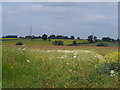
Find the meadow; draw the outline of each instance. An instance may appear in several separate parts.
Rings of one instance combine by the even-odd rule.
[[[103,48],[93,48],[95,47],[89,48],[80,48],[80,46],[71,47],[67,46],[61,46],[57,47],[53,46],[53,48],[50,48],[46,45],[52,45],[52,41],[34,40],[22,40],[22,42],[26,45],[20,46],[15,46],[15,42],[21,41],[16,39],[14,40],[3,41],[2,54],[2,83],[2,87],[5,88],[118,88],[119,85],[118,78],[119,73],[118,68],[118,64],[120,63],[119,58],[118,60],[120,54],[117,49]],[[72,40],[67,40],[69,41],[64,41],[66,44],[71,43]],[[47,48],[42,48],[42,45],[47,46]],[[116,44],[112,45],[110,46],[116,46],[114,45]],[[79,41],[82,42],[86,42],[84,41]],[[34,48],[35,45],[36,48]],[[68,48],[65,47],[70,47]]]

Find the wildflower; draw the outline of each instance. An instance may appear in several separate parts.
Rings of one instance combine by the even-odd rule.
[[[83,52],[92,52],[87,50],[85,51]]]
[[[110,76],[115,76],[115,74],[110,74]]]
[[[70,69],[69,72],[72,72],[72,69]]]
[[[68,65],[70,63],[65,63]]]
[[[21,48],[18,48],[19,51]]]
[[[115,76],[115,74],[114,70],[111,70],[110,72],[110,76]]]
[[[65,58],[63,57],[62,55],[61,59]]]
[[[73,56],[73,58],[76,58],[78,56]]]
[[[110,73],[113,74],[115,73],[114,70],[111,70]]]
[[[30,63],[30,60],[27,60],[27,63]]]
[[[25,48],[23,48],[23,51],[27,49]]]
[[[100,59],[103,59],[103,56],[102,55],[98,55],[96,56]]]
[[[117,61],[113,59],[112,61]]]

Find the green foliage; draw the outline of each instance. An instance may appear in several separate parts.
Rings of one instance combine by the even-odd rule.
[[[113,52],[105,55],[103,60],[100,60],[101,64],[99,67],[99,71],[104,74],[107,74],[113,76],[117,74],[118,74],[118,70],[119,64],[120,63],[119,58],[120,52]]]
[[[88,36],[88,41],[91,43],[93,43],[93,35],[89,35],[91,36]]]
[[[17,42],[16,45],[23,45],[23,43],[21,42]]]
[[[75,41],[73,41],[73,45],[77,45],[77,42]]]
[[[109,46],[105,43],[98,43],[96,46],[104,47]]]
[[[63,47],[64,43],[64,42],[60,40],[58,41],[54,41],[53,44],[56,45],[62,45]]]
[[[99,66],[99,70],[101,74],[113,75],[111,73],[112,70],[114,72],[113,76],[114,75],[118,74],[118,65],[120,64],[113,62],[109,62],[111,63],[104,63]]]
[[[109,37],[103,37],[102,40],[106,42],[110,42],[111,38]]]
[[[43,40],[47,40],[47,35],[45,34],[43,34],[42,38]]]

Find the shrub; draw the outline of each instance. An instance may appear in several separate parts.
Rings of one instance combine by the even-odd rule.
[[[116,76],[114,75],[118,74],[118,72],[119,60],[118,62],[119,58],[118,60],[120,53],[116,52],[113,52],[104,56],[104,60],[100,60],[101,65],[99,66],[99,70],[101,74],[107,74],[111,76]]]
[[[105,47],[108,46],[107,44],[103,43],[99,43],[95,46]]]
[[[73,41],[72,44],[66,45],[69,46],[78,46],[78,43],[75,41]],[[80,43],[79,42],[79,44],[80,44]]]
[[[54,41],[53,44],[56,45],[62,45],[63,47],[64,43],[64,42],[60,40],[58,41]]]
[[[21,42],[17,42],[16,45],[23,45],[23,43]]]
[[[77,45],[77,42],[75,41],[73,41],[73,45]]]
[[[112,62],[108,63],[105,63],[101,64],[99,68],[99,72],[102,74],[107,74],[112,76],[113,75],[114,76],[118,74],[118,63]]]

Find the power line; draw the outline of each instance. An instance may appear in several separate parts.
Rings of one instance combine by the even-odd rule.
[[[30,26],[30,36],[32,36],[32,26]]]

